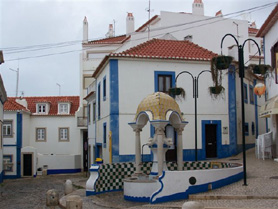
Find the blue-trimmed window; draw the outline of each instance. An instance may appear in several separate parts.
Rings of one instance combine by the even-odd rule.
[[[244,127],[245,131],[244,129],[245,132],[245,136],[249,136],[249,124],[247,123],[245,123],[245,129]]]
[[[107,100],[106,99],[106,88],[107,90],[106,85],[106,75],[103,79],[103,101]]]
[[[103,123],[103,147],[105,148],[106,147],[107,135],[107,124],[105,123]]]
[[[100,119],[101,111],[101,103],[100,105],[101,101],[101,83],[99,83],[98,86],[98,96],[97,94],[98,98],[98,119]]]
[[[244,83],[244,102],[247,103],[248,103],[248,89],[247,84]]]
[[[168,93],[169,88],[175,86],[175,72],[169,71],[155,71],[154,74],[155,72],[154,78],[155,76],[155,92],[161,91],[160,92]]]
[[[93,110],[92,108],[93,114],[92,112],[93,122],[97,121],[96,120],[96,102],[93,102]]]
[[[252,135],[255,135],[255,123],[253,121],[251,127]]]
[[[249,85],[249,92],[250,104],[254,104],[254,89],[252,85]]]

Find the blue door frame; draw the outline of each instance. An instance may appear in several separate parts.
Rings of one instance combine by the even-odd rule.
[[[216,132],[217,139],[216,137],[217,145],[217,158],[221,158],[222,157],[221,152],[221,143],[222,139],[221,126],[221,120],[202,120],[202,152],[202,158],[205,159],[206,159],[206,139],[205,126],[209,124],[213,124],[217,125],[216,130],[217,134]]]

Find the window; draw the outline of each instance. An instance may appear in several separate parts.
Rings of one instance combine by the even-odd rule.
[[[100,97],[101,91],[101,85],[100,84],[102,83],[99,83],[98,86],[98,119],[100,119],[100,114],[101,116],[100,112],[101,110],[100,103],[100,99],[101,95]]]
[[[249,94],[250,100],[250,104],[254,104],[254,90],[253,86],[250,85],[249,88]]]
[[[46,114],[46,104],[37,104],[37,113],[44,114]]]
[[[37,142],[46,141],[46,128],[36,128],[36,140]]]
[[[93,122],[95,122],[96,118],[96,103],[94,101],[93,106],[93,113],[92,118],[93,116]]]
[[[161,91],[160,92],[168,93],[169,88],[173,87],[175,84],[175,72],[167,71],[155,71],[155,92]]]
[[[248,123],[245,123],[245,131],[244,129],[245,133],[245,136],[249,136],[249,127]]]
[[[69,141],[69,128],[59,128],[59,141]]]
[[[58,109],[59,114],[69,114],[69,104],[65,103],[60,103],[58,108],[59,110]]]
[[[247,103],[248,103],[248,95],[247,88],[247,84],[244,83],[244,102]]]
[[[103,147],[105,148],[106,147],[107,135],[107,126],[105,122],[103,125]]]
[[[106,99],[106,75],[103,79],[103,101],[107,100]]]
[[[273,68],[275,73],[275,81],[277,85],[278,83],[278,41],[271,49],[271,64]]]
[[[3,155],[3,170],[6,172],[13,172],[13,155]]]
[[[12,121],[4,121],[3,124],[3,136],[6,137],[12,137],[13,135],[13,130]]]
[[[87,111],[88,119],[88,124],[92,123],[91,122],[91,106],[89,102],[87,109],[88,113]]]

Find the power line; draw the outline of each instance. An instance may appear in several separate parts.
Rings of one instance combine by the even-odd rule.
[[[194,21],[186,23],[178,24],[165,27],[162,27],[151,30],[154,31],[164,30],[170,28],[179,27],[187,25],[191,25],[193,24],[205,22],[204,24],[195,25],[185,28],[169,31],[171,33],[188,30],[194,28],[212,24],[218,22],[228,20],[230,19],[226,18],[228,19],[223,18],[219,19],[219,17],[210,17],[205,19],[201,20]],[[33,51],[43,50],[53,48],[65,47],[74,45],[78,43],[81,43],[83,41],[71,41],[67,42],[63,42],[54,44],[46,44],[30,46],[23,47],[23,49],[26,49],[30,48],[30,50],[25,50],[24,52]],[[236,17],[248,11],[249,12],[253,12],[267,8],[277,4],[277,2],[272,2],[274,3],[271,3],[247,9],[236,12],[230,13],[222,16],[228,17],[226,16]],[[7,61],[23,60],[26,59],[37,58],[49,56],[65,54],[75,52],[79,52],[87,50],[92,48],[88,47],[90,48],[83,49],[73,50],[55,53],[25,57],[12,59],[4,60]],[[9,47],[11,48],[6,48],[6,50],[19,50],[22,48],[18,47]],[[152,38],[163,35],[165,33],[162,33],[154,35],[151,36]],[[145,37],[134,39],[132,40],[135,41],[145,39]],[[23,52],[23,51],[11,52],[5,54],[10,54],[14,53]],[[138,32],[134,32],[130,35],[138,34]],[[214,20],[215,19],[216,20],[211,22],[207,23],[206,22],[207,21]],[[106,47],[106,45],[102,45],[104,46],[99,46],[99,48],[104,47]],[[43,47],[41,48],[33,49],[31,48],[36,48],[34,47]],[[146,33],[146,31],[144,31],[140,33]]]

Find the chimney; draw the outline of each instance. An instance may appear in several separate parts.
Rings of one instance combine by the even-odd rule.
[[[16,102],[21,105],[28,109],[28,104],[26,99],[21,97],[18,99],[16,99]]]
[[[204,6],[202,0],[194,0],[193,4],[192,5],[192,14],[195,15],[200,15],[204,16]]]
[[[216,12],[215,16],[218,17],[223,17],[222,11],[220,10],[217,12]]]
[[[114,24],[109,24],[109,29],[107,33],[106,32],[106,37],[109,38],[114,36],[113,25]]]
[[[88,43],[88,24],[86,16],[85,17],[83,21],[83,43]]]
[[[126,22],[126,35],[130,35],[129,34],[134,32],[134,18],[132,13],[128,13],[127,15]]]

